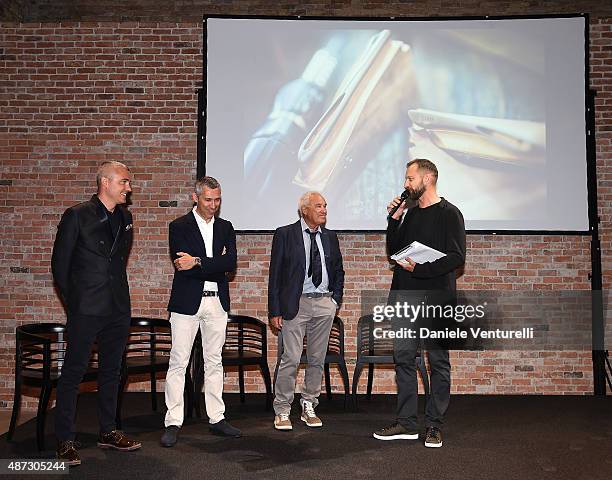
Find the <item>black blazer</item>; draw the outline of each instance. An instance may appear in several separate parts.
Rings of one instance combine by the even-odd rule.
[[[230,222],[221,218],[215,218],[213,226],[213,255],[211,259],[206,256],[205,244],[192,211],[170,223],[169,230],[169,241],[170,253],[172,260],[177,258],[177,252],[185,252],[191,255],[200,257],[202,262],[201,267],[195,267],[189,270],[175,270],[170,298],[168,306],[168,311],[189,315],[193,315],[197,313],[202,297],[203,286],[205,281],[217,282],[220,301],[225,311],[229,311],[230,307],[229,286],[226,274],[235,270],[237,259],[235,230]],[[221,254],[225,247],[225,254]]]
[[[281,316],[286,320],[291,320],[297,315],[299,308],[299,302],[302,292],[306,266],[306,262],[301,222],[298,222],[278,228],[274,233],[269,273],[268,296],[268,317]],[[329,281],[329,289],[332,293],[332,297],[338,305],[341,305],[343,293],[344,277],[342,258],[336,233],[321,226],[321,238]]]
[[[54,243],[51,264],[53,277],[69,314],[79,314],[97,316],[110,315],[114,312],[130,312],[130,299],[126,268],[127,261],[133,238],[132,214],[123,206],[117,205],[122,217],[122,222],[118,233],[114,241],[110,230],[108,217],[104,206],[95,194],[90,200],[68,208],[62,216]]]

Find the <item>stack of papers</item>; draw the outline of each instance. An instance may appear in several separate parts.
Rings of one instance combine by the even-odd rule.
[[[404,260],[409,257],[415,262],[419,264],[422,264],[434,261],[447,255],[446,254],[425,245],[419,242],[415,241],[391,256],[390,258],[395,261]]]

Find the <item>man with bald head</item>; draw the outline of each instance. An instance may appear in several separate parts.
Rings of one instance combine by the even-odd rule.
[[[132,216],[125,206],[131,187],[132,178],[129,169],[123,163],[113,161],[102,163],[97,172],[97,193],[89,200],[67,209],[61,218],[54,244],[51,262],[53,277],[67,314],[67,348],[57,389],[55,421],[55,430],[58,441],[57,458],[71,465],[80,465],[75,439],[74,422],[79,385],[87,368],[93,344],[97,339],[98,349],[98,414],[100,433],[97,445],[101,448],[127,451],[139,449],[142,444],[128,439],[116,429],[115,418],[121,364],[130,325],[130,299],[126,268],[126,264],[132,241],[133,231]]]
[[[278,430],[293,430],[289,415],[294,396],[297,371],[302,353],[304,337],[306,336],[308,364],[300,402],[302,409],[301,419],[309,427],[322,427],[322,420],[314,413],[320,393],[324,361],[333,320],[342,300],[344,281],[344,273],[337,235],[324,227],[327,220],[327,203],[319,192],[308,192],[301,197],[298,205],[300,218],[297,222],[279,228],[274,232],[269,273],[268,300],[269,319],[272,326],[282,332],[279,348],[282,353],[276,376],[274,406],[275,414],[274,427]]]

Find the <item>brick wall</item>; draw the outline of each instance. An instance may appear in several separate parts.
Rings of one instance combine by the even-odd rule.
[[[201,84],[202,44],[201,24],[196,20],[183,23],[4,23],[0,27],[0,229],[0,407],[11,406],[15,325],[41,321],[64,321],[65,316],[53,289],[49,260],[56,226],[64,209],[89,197],[95,191],[94,178],[98,163],[112,159],[128,163],[134,174],[133,212],[135,220],[135,242],[129,265],[134,315],[164,316],[173,271],[167,255],[167,224],[190,207],[189,192],[195,173],[196,89]],[[473,289],[589,289],[589,237],[574,236],[468,236],[468,259],[460,286]],[[586,394],[592,392],[591,352],[465,352],[453,354],[453,391],[457,393],[531,393]],[[597,90],[597,165],[605,289],[612,280],[612,262],[606,254],[612,250],[612,126],[612,22],[609,17],[591,17],[592,87]],[[355,326],[360,313],[359,292],[365,287],[387,288],[390,281],[382,235],[345,234],[340,236],[346,266],[346,301],[339,315],[345,320],[349,376],[355,361]],[[271,235],[240,235],[238,239],[239,266],[231,286],[234,312],[266,318],[266,284]],[[378,369],[375,381],[375,392],[394,392],[393,369]],[[360,2],[362,8],[349,11],[353,15],[390,13],[375,2]],[[447,2],[459,5],[447,14],[475,14],[472,5],[491,2]],[[263,385],[255,371],[247,374],[248,391],[263,391]],[[227,391],[237,390],[235,372],[227,376]],[[276,356],[275,343],[270,335],[270,364]],[[333,382],[339,389],[340,379],[334,375]],[[25,407],[34,407],[34,398]]]

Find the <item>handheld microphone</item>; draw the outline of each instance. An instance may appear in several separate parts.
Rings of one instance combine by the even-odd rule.
[[[394,214],[400,207],[400,206],[404,204],[406,200],[408,200],[410,196],[410,193],[408,189],[405,189],[402,193],[400,197],[400,203],[393,207],[389,213],[387,219],[388,222]]]

